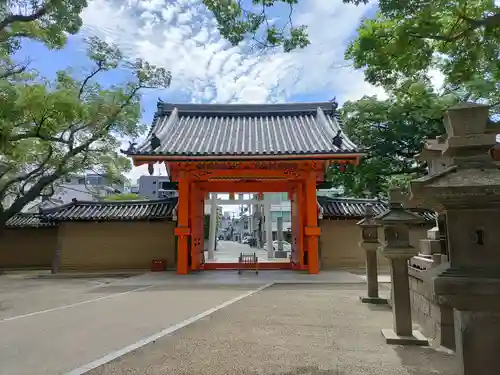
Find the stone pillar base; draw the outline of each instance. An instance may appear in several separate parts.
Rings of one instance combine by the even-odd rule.
[[[384,298],[376,297],[364,297],[360,296],[359,298],[362,303],[372,304],[383,305],[388,305],[388,300]]]
[[[393,329],[382,329],[381,332],[385,339],[387,344],[396,345],[403,345],[424,346],[428,346],[429,342],[427,338],[420,332],[416,330],[412,330],[412,336],[401,336],[397,335]]]

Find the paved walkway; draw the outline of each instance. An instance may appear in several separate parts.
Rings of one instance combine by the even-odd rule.
[[[39,294],[35,293],[34,280],[28,280],[30,293],[36,302],[33,308],[29,308],[28,301],[20,296],[0,294],[0,301],[7,301],[10,306],[0,318],[0,375],[52,375],[63,374],[165,329],[171,327],[243,294],[255,289],[264,283],[258,282],[252,284],[234,283],[230,286],[219,283],[191,285],[188,279],[182,280],[177,284],[172,282],[172,277],[156,278],[148,279],[147,274],[135,281],[135,277],[107,285],[96,284],[83,290],[74,290],[61,299],[51,297],[50,288],[41,288]],[[44,295],[51,303],[42,303]],[[63,294],[62,288],[54,288],[53,292],[59,291]],[[21,294],[24,289],[18,288],[17,293]],[[49,280],[55,284],[61,280]]]
[[[392,346],[386,345],[380,332],[381,328],[392,327],[392,315],[390,310],[383,306],[372,307],[359,303],[358,296],[364,292],[364,285],[357,284],[327,285],[323,284],[293,285],[282,284],[270,287],[217,312],[210,317],[196,322],[187,327],[92,371],[90,375],[211,375],[429,375],[453,375],[458,373],[453,356],[430,348]]]
[[[232,241],[219,241],[217,247],[217,251],[215,251],[215,261],[208,261],[208,251],[205,252],[205,258],[207,262],[225,262],[229,263],[233,262],[237,262],[239,257],[240,253],[256,253],[260,263],[261,262],[285,262],[289,260],[288,258],[274,258],[268,259],[268,254],[266,250],[256,248],[252,248],[248,245]]]
[[[207,325],[202,328],[205,333],[218,331],[225,323],[219,320],[216,326],[209,325],[214,317],[207,315],[216,309],[267,285],[274,283],[286,284],[290,290],[303,288],[304,283],[317,284],[319,289],[343,285],[350,290],[349,295],[355,300],[365,289],[363,277],[342,271],[329,271],[314,275],[292,271],[263,271],[256,275],[252,272],[243,272],[240,276],[234,271],[207,271],[182,277],[171,273],[150,273],[119,280],[114,279],[43,280],[15,278],[0,275],[0,374],[13,375],[35,374],[40,375],[51,375],[64,374],[150,337],[195,320],[202,314]],[[310,292],[283,292],[284,299],[262,292],[260,299],[254,301],[248,311],[232,310],[225,314],[228,326],[221,331],[229,336],[218,340],[232,340],[230,330],[234,328],[234,337],[252,336],[254,327],[259,326],[259,332],[274,329],[272,325],[267,328],[270,313],[279,315],[281,311],[296,310],[298,315],[290,322],[291,326],[305,324],[315,317],[315,309],[304,311],[300,305],[321,304],[321,298],[326,298],[328,303],[339,298],[335,295],[325,294],[311,301]],[[250,319],[252,323],[248,326],[233,326],[233,322],[245,322]],[[349,308],[360,309],[367,309],[357,303]],[[286,345],[287,336],[282,336],[280,343]],[[173,346],[162,349],[173,353]],[[282,318],[285,323],[289,318],[284,314]],[[356,290],[349,289],[353,285],[359,285]],[[225,357],[221,352],[214,358]],[[246,306],[242,300],[237,306]],[[149,373],[143,369],[136,373]],[[178,371],[182,371],[186,368],[181,365]],[[347,309],[342,314],[352,314]],[[389,315],[386,326],[391,324]],[[303,321],[298,323],[300,313]],[[221,374],[232,374],[224,370]],[[212,372],[198,372],[205,375]],[[285,345],[279,350],[287,350]],[[382,288],[387,294],[389,289]],[[168,371],[161,373],[176,374]]]

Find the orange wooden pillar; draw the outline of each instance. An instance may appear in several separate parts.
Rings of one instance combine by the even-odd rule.
[[[293,268],[298,268],[299,264],[299,260],[297,238],[298,233],[299,227],[298,229],[297,210],[297,206],[296,187],[289,192],[288,197],[290,201],[291,210],[290,214],[291,220],[291,232],[292,236],[291,241],[291,262]]]
[[[191,254],[191,270],[199,270],[201,265],[201,254],[203,242],[203,232],[200,227],[199,223],[202,218],[200,218],[200,206],[202,206],[200,199],[201,192],[199,187],[192,181],[190,188],[190,206],[189,217],[191,232],[190,250]]]
[[[206,196],[206,192],[201,189],[199,191],[198,197],[197,197],[199,202],[198,209],[199,209],[198,214],[198,218],[199,218],[197,222],[199,227],[200,239],[200,249],[199,247],[200,255],[200,267],[201,269],[201,265],[205,263],[204,254],[204,239],[205,235],[204,228],[205,201]]]
[[[308,255],[308,274],[315,274],[319,273],[319,244],[320,228],[318,225],[317,200],[316,193],[316,173],[313,171],[309,172],[305,182],[305,226],[304,231],[305,239]]]
[[[188,274],[189,269],[188,265],[189,237],[192,234],[189,226],[189,216],[190,212],[189,210],[190,188],[191,181],[186,177],[184,171],[180,173],[178,188],[179,195],[178,199],[177,226],[175,229],[175,235],[178,236],[177,249],[178,254],[177,257],[177,274]]]
[[[292,261],[294,269],[303,269],[304,265],[304,243],[303,239],[304,235],[304,193],[303,184],[298,182],[292,193],[291,201],[292,213],[291,212],[292,220],[292,243],[293,255]]]

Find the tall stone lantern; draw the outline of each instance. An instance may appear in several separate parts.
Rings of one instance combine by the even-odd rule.
[[[426,176],[412,182],[411,187],[413,195],[446,214],[449,256],[448,268],[433,278],[433,292],[441,303],[454,307],[455,339],[457,358],[460,362],[462,375],[487,375],[500,374],[500,192],[500,171],[492,159],[490,151],[496,142],[496,134],[500,131],[489,128],[488,107],[483,105],[464,103],[448,110],[445,116],[445,125],[447,134],[446,145],[443,154],[452,158],[452,166],[433,176]]]
[[[400,202],[390,198],[389,209],[377,217],[377,222],[383,226],[385,242],[379,249],[384,256],[389,259],[391,267],[391,275],[393,322],[393,329],[382,329],[382,333],[388,344],[407,345],[428,345],[428,340],[418,331],[412,330],[411,306],[410,301],[408,270],[408,260],[417,254],[418,250],[410,245],[410,226],[424,223],[423,218],[409,211],[405,210]],[[397,194],[395,190],[390,193]]]
[[[379,298],[378,277],[377,250],[380,245],[378,235],[378,228],[381,226],[375,222],[373,205],[369,202],[365,207],[365,215],[363,219],[357,223],[361,228],[361,241],[358,245],[365,250],[367,286],[367,297],[360,297],[361,302],[375,304],[386,304],[388,303],[387,299]]]

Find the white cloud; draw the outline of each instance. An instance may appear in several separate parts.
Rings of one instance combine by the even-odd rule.
[[[231,102],[259,103],[268,102],[283,102],[294,96],[324,93],[324,101],[336,96],[340,102],[357,99],[364,95],[384,95],[383,91],[364,82],[363,73],[343,66],[347,65],[343,58],[347,42],[351,39],[365,12],[366,7],[358,7],[322,0],[303,0],[296,10],[294,24],[307,24],[311,45],[304,49],[286,53],[279,51],[268,53],[253,51],[244,43],[236,48],[220,37],[214,19],[199,0],[180,0],[169,2],[162,0],[128,0],[118,4],[118,0],[92,0],[83,15],[84,23],[83,32],[99,35],[109,42],[116,43],[128,58],[142,57],[154,64],[170,69],[173,75],[172,87],[163,95],[165,100],[179,93],[188,94],[192,102],[226,103]],[[147,171],[147,167],[135,168],[129,177],[133,180]]]
[[[382,90],[364,83],[362,72],[346,68],[336,68],[345,64],[343,56],[346,45],[360,21],[366,8],[315,0],[301,1],[301,7],[296,9],[295,24],[307,24],[311,43],[310,47],[287,54],[279,51],[263,54],[258,51],[249,51],[248,45],[233,47],[219,35],[213,18],[201,4],[199,0],[180,0],[166,4],[163,0],[129,1],[120,7],[113,0],[93,0],[84,14],[84,31],[100,35],[118,44],[126,55],[132,58],[141,57],[153,63],[172,70],[173,76],[171,92],[188,92],[194,102],[269,102],[284,101],[292,95],[325,92],[325,101],[336,95],[339,100],[357,99],[365,94],[381,94]]]

